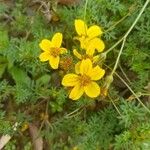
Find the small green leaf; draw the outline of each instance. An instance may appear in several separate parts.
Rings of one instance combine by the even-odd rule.
[[[49,82],[51,78],[51,76],[47,74],[46,74],[42,76],[36,80],[36,84],[39,85],[47,85]]]
[[[7,64],[0,64],[0,78],[1,78],[4,72],[6,67],[7,67]]]
[[[15,81],[17,83],[15,84],[21,85],[19,84],[24,84],[30,86],[31,80],[25,71],[20,68],[14,67],[10,69],[10,73]]]

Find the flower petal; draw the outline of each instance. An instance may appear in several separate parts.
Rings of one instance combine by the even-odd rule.
[[[82,57],[80,53],[77,53],[79,52],[75,49],[74,48],[73,53],[78,59],[82,59]]]
[[[65,48],[60,48],[60,54],[62,54],[67,53],[67,49]]]
[[[96,67],[92,68],[92,70],[89,75],[91,78],[91,80],[97,80],[101,79],[104,75],[105,74],[105,70],[101,68],[97,65]]]
[[[77,19],[75,21],[75,28],[78,35],[80,36],[84,35],[84,37],[87,33],[87,26],[83,20]]]
[[[98,52],[102,52],[105,48],[105,45],[103,41],[97,38],[95,40],[96,44],[97,42],[96,48]]]
[[[81,84],[77,84],[71,91],[69,97],[70,99],[75,100],[79,99],[83,94],[84,92],[84,88],[79,85]]]
[[[50,53],[48,52],[44,52],[42,53],[41,53],[39,57],[40,59],[40,61],[45,62],[43,61],[48,61],[50,57]]]
[[[52,46],[52,44],[50,40],[44,39],[43,39],[40,43],[39,45],[42,50],[45,51],[49,51]]]
[[[86,75],[91,71],[92,67],[92,63],[90,59],[84,59],[81,61],[80,70],[80,74],[83,74],[81,75],[86,74]]]
[[[86,49],[86,54],[92,56],[94,55],[95,51],[94,45],[90,45],[92,46],[88,45]]]
[[[76,64],[75,65],[75,70],[76,74],[79,74],[80,73],[80,69],[81,61],[80,61]]]
[[[90,51],[87,53],[91,53],[93,56],[95,49],[99,50],[98,51],[98,52],[102,52],[104,50],[105,46],[104,42],[100,39],[99,38],[95,38],[89,41],[89,45],[87,49],[87,51]],[[93,53],[93,54],[92,54],[92,53]]]
[[[57,33],[53,36],[52,41],[53,46],[59,48],[60,47],[62,43],[62,39],[63,37],[61,33]]]
[[[93,63],[95,63],[100,59],[100,55],[97,55],[93,57]]]
[[[58,69],[59,61],[60,61],[60,57],[58,56],[56,57],[50,56],[49,62],[50,66],[54,69]]]
[[[83,36],[81,37],[79,37],[78,40],[80,41],[80,45],[82,49],[88,49],[86,47],[90,44],[87,42],[89,42],[88,38],[86,38]]]
[[[96,25],[91,26],[87,31],[87,34],[89,38],[93,38],[96,37],[100,35],[102,35],[103,32],[102,31],[100,27]]]
[[[62,80],[62,85],[65,86],[74,86],[79,83],[77,82],[79,81],[78,78],[79,80],[78,75],[74,74],[68,74],[64,76]]]
[[[87,95],[88,96],[92,98],[93,98],[97,97],[100,93],[100,89],[99,85],[95,82],[91,82],[91,83],[84,87],[84,90]]]

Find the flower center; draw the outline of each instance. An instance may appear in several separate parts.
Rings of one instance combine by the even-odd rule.
[[[82,59],[91,59],[89,60],[93,61],[93,57],[86,54],[84,55],[82,55]]]
[[[86,86],[91,82],[91,78],[89,76],[85,75],[81,75],[80,78],[80,82],[81,86]]]
[[[51,47],[53,48],[50,48],[50,52],[52,56],[57,57],[60,53],[60,48],[55,47]]]

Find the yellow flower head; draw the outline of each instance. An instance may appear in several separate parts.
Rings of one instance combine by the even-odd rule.
[[[75,48],[73,51],[73,53],[77,58],[81,60],[81,61],[78,61],[78,62],[75,66],[76,73],[79,73],[80,67],[81,62],[83,59],[90,59],[92,62],[93,63],[97,62],[99,59],[99,55],[94,56],[88,53],[88,51],[85,52],[87,53],[82,55],[79,53],[78,52]]]
[[[94,98],[98,96],[99,96],[100,92],[100,88],[98,84],[94,81],[101,79],[104,76],[105,72],[106,71],[102,69],[98,66],[94,67],[92,67],[92,63],[90,59],[84,59],[86,60],[82,60],[80,67],[79,74],[73,74],[73,73],[65,75],[62,81],[62,85],[63,85],[67,87],[73,87],[73,88],[70,93],[69,98],[73,100],[76,100],[80,98],[84,93],[85,92],[87,96],[92,97],[90,98]]]
[[[53,37],[51,41],[47,39],[43,39],[39,45],[40,47],[44,52],[40,54],[39,59],[40,57],[40,61],[44,62],[45,61],[49,61],[50,66],[54,69],[57,69],[59,65],[60,57],[59,55],[67,52],[68,51],[64,48],[61,48],[62,41],[62,37],[63,37],[61,33],[56,33]]]
[[[87,51],[91,51],[89,52],[93,55],[95,51],[96,48],[98,52],[102,52],[104,50],[105,46],[103,41],[99,38],[97,37],[101,35],[102,35],[103,32],[102,31],[100,27],[96,25],[94,25],[88,28],[84,21],[79,19],[76,19],[75,22],[75,27],[76,31],[79,36],[79,37],[76,38],[80,41],[81,47],[81,48],[86,50]]]

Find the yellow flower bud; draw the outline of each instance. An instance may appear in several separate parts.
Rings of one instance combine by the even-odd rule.
[[[103,86],[101,94],[105,97],[108,95],[108,90],[110,86],[113,81],[113,76],[112,75],[108,75],[107,77],[106,75],[104,86]]]
[[[21,128],[21,132],[23,132],[29,128],[29,126],[27,122],[23,123],[23,124]]]

